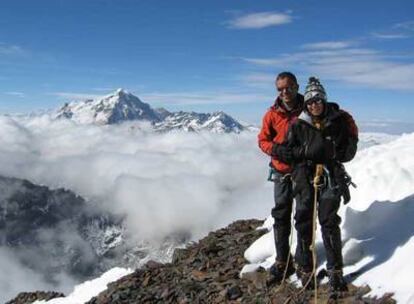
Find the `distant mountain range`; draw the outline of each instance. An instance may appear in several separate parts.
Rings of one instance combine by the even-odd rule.
[[[96,275],[109,268],[116,262],[123,259],[115,257],[118,249],[123,242],[123,228],[121,219],[116,219],[108,214],[96,211],[81,197],[69,190],[61,189],[52,190],[44,186],[36,185],[26,180],[0,176],[0,246],[5,246],[17,256],[22,264],[35,271],[44,275],[47,281],[53,281],[56,275],[62,271],[79,279],[83,279]]]
[[[54,190],[44,186],[34,184],[26,180],[6,177],[0,175],[0,247],[7,248],[19,261],[23,265],[39,274],[48,282],[55,283],[60,274],[69,275],[77,281],[82,281],[96,276],[116,266],[137,268],[149,260],[166,261],[171,260],[172,249],[188,241],[181,235],[175,235],[165,238],[161,245],[153,245],[146,241],[138,242],[126,236],[128,234],[124,225],[124,215],[116,215],[100,210],[98,203],[87,202],[80,196],[69,190],[59,188]]]
[[[223,112],[206,113],[186,112],[181,111],[177,112],[170,112],[163,108],[154,109],[148,104],[143,102],[136,96],[122,89],[118,89],[113,93],[101,98],[67,103],[56,112],[55,118],[59,119],[63,118],[70,119],[82,124],[117,124],[126,121],[149,121],[156,131],[168,131],[172,130],[197,131],[207,130],[216,133],[237,133],[249,129],[249,126],[244,126],[232,117]]]

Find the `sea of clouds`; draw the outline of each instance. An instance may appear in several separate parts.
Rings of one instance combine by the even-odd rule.
[[[244,132],[240,134],[216,134],[208,132],[194,133],[180,132],[156,133],[145,123],[130,122],[119,125],[104,126],[92,125],[80,125],[68,120],[54,120],[47,114],[30,117],[0,116],[0,175],[27,179],[36,184],[45,185],[53,189],[61,187],[72,190],[103,211],[126,216],[125,224],[129,235],[139,242],[143,240],[162,242],[166,237],[179,233],[190,234],[194,240],[206,235],[209,231],[224,226],[237,219],[256,218],[267,218],[273,205],[272,183],[267,182],[269,158],[261,152],[257,145],[257,132]],[[49,289],[69,292],[76,282],[62,273],[54,285],[43,281],[40,275],[24,267],[14,253],[7,248],[0,248],[0,300],[6,300],[16,295],[19,290]],[[394,140],[396,136],[369,134],[362,134],[361,148],[365,148]],[[355,171],[351,163],[351,174]],[[353,195],[359,201],[360,197]]]
[[[266,181],[269,158],[258,149],[255,131],[239,134],[188,133],[182,132],[155,133],[148,125],[134,122],[111,126],[80,125],[68,120],[54,120],[47,115],[33,117],[0,116],[0,175],[25,179],[37,184],[45,185],[53,189],[61,187],[72,190],[105,211],[126,216],[125,224],[129,234],[139,241],[144,239],[157,242],[174,233],[190,233],[193,239],[200,238],[212,230],[224,226],[237,219],[252,218],[266,218],[272,207],[272,184]],[[17,275],[8,277],[0,275],[0,293],[13,296],[17,293],[10,293],[10,286],[24,286],[18,290],[44,289],[49,285],[38,278],[32,280],[36,274],[25,268],[4,248],[0,265],[0,273],[6,271]],[[63,277],[58,290],[67,291],[74,283]],[[35,283],[21,285],[22,281]],[[56,286],[48,288],[57,290]]]
[[[101,207],[112,212],[126,214],[128,218],[128,228],[139,238],[161,238],[175,231],[190,231],[197,236],[237,218],[250,217],[265,217],[273,204],[269,196],[269,185],[266,181],[268,158],[257,148],[256,135],[253,131],[237,134],[191,133],[183,132],[154,133],[146,124],[128,123],[112,126],[79,125],[67,120],[52,121],[49,116],[16,119],[11,117],[0,117],[0,175],[22,178],[53,188],[63,187],[72,190],[86,199],[99,203]]]

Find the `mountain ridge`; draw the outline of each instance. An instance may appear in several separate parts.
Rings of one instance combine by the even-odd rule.
[[[222,111],[216,111],[212,113],[203,113],[179,111],[175,112],[171,112],[163,108],[153,109],[149,104],[142,101],[136,96],[121,88],[101,98],[83,100],[66,103],[56,111],[54,118],[57,119],[67,118],[82,124],[118,124],[127,121],[149,121],[156,131],[162,131],[181,130],[189,132],[194,132],[206,130],[216,133],[239,133],[247,129],[240,123],[229,115]]]

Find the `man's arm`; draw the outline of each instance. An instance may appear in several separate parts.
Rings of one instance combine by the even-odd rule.
[[[261,130],[258,136],[258,142],[259,146],[263,152],[276,159],[282,162],[287,164],[292,162],[293,158],[292,151],[286,144],[282,144],[274,143],[273,140],[276,136],[277,132],[273,126],[272,118],[269,110],[263,118],[262,126]]]
[[[270,111],[268,111],[263,118],[261,130],[259,134],[258,135],[258,144],[260,148],[262,151],[272,157],[273,139],[276,135],[276,129],[275,131],[272,125],[271,116],[271,115]]]

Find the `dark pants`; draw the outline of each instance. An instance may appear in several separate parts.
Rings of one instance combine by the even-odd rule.
[[[274,237],[277,256],[277,260],[281,262],[286,262],[289,252],[290,254],[289,238],[291,231],[291,217],[293,201],[293,197],[292,184],[290,176],[275,172],[273,176],[274,182],[274,196],[275,206],[272,210],[271,214],[274,219]]]
[[[337,214],[340,204],[340,197],[332,192],[330,189],[322,189],[318,196],[318,206],[317,210],[327,259],[327,269],[342,269],[343,264],[342,257],[340,225],[341,219]],[[272,211],[275,244],[278,261],[286,262],[290,252],[289,239],[291,231],[291,219],[293,200],[293,196],[292,182],[289,176],[285,176],[280,173],[275,173],[274,178],[274,194],[275,206]],[[312,228],[313,214],[314,192],[312,183],[307,183],[305,187],[301,187],[302,191],[298,191],[295,195],[296,204],[295,217],[295,227],[297,231],[297,246],[295,256],[296,264],[305,271],[312,271],[312,254],[310,247],[312,240],[313,226]]]
[[[343,266],[341,236],[340,227],[341,219],[337,213],[340,206],[340,197],[333,193],[332,189],[323,189],[318,191],[318,203],[317,210],[326,256],[328,270],[341,270]],[[296,195],[295,225],[298,240],[295,257],[297,264],[305,271],[312,271],[312,252],[310,248],[312,241],[313,226],[312,228],[314,200],[314,190],[311,184],[309,190]]]

